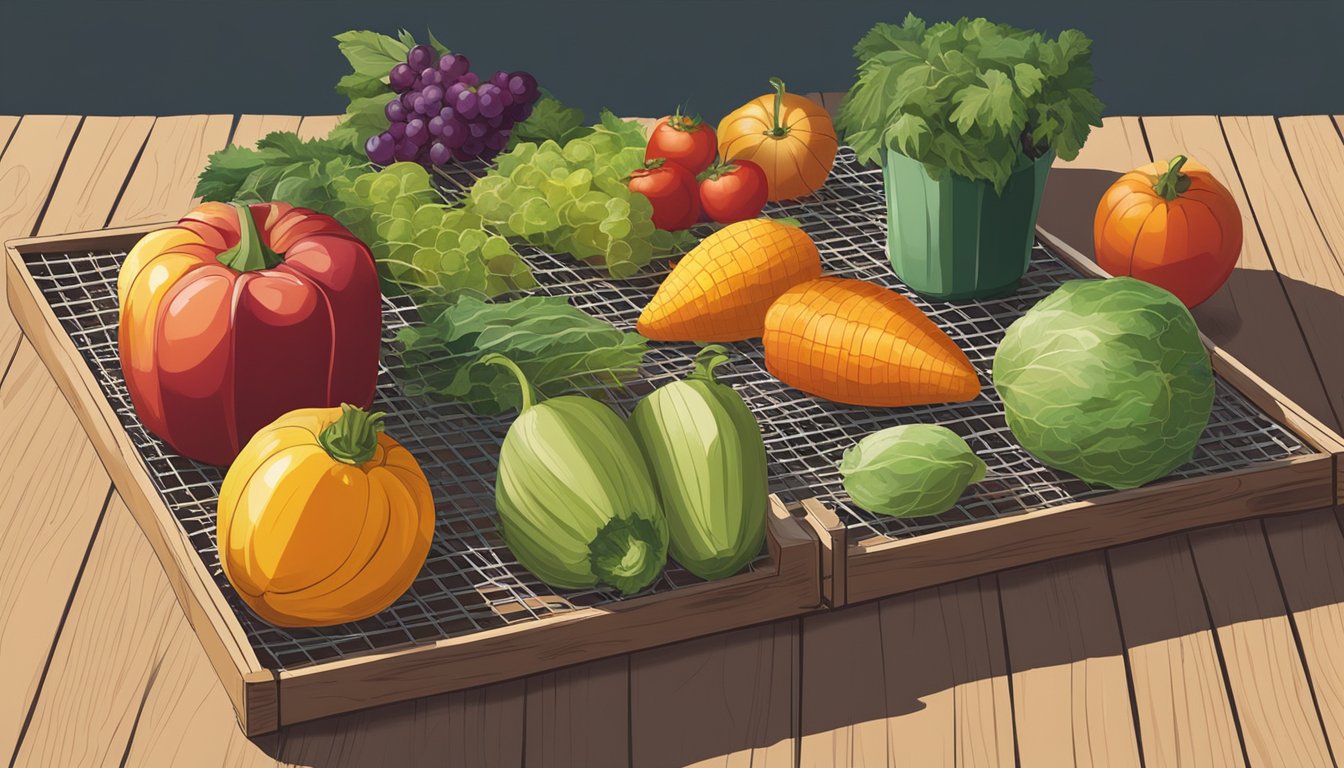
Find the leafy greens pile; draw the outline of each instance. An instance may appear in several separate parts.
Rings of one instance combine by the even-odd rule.
[[[326,138],[305,141],[287,131],[269,134],[253,148],[229,147],[212,155],[195,192],[206,201],[285,202],[331,215],[369,246],[377,262],[384,292],[413,297],[424,324],[402,330],[402,379],[410,391],[465,401],[481,413],[495,413],[517,405],[517,388],[494,367],[473,364],[487,352],[502,352],[515,361],[545,395],[586,383],[614,384],[635,373],[648,347],[641,336],[622,332],[559,299],[517,295],[536,287],[536,280],[513,243],[524,242],[604,267],[614,277],[630,276],[659,253],[670,253],[691,243],[690,235],[656,231],[647,198],[630,192],[623,178],[644,162],[644,129],[604,111],[598,124],[585,127],[581,112],[545,95],[528,120],[515,126],[514,144],[459,203],[448,204],[435,188],[429,172],[415,163],[395,163],[379,171],[368,163],[363,152],[364,139],[386,128],[387,74],[416,42],[405,32],[394,38],[370,32],[348,32],[336,37],[353,70],[336,87],[351,100],[344,121]],[[447,50],[430,35],[432,46]]]
[[[1065,160],[1075,158],[1092,126],[1100,126],[1102,105],[1092,91],[1091,41],[1079,30],[1065,30],[1055,39],[980,18],[929,25],[910,14],[901,25],[879,24],[872,28],[853,49],[859,63],[857,80],[840,107],[836,122],[862,162],[880,163],[888,147],[921,162],[934,179],[949,171],[968,178],[990,180],[1000,192],[1015,169],[1052,151]]]

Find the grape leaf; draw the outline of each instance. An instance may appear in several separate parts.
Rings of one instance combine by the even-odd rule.
[[[425,325],[406,328],[398,333],[402,363],[393,371],[407,393],[462,401],[480,414],[498,414],[521,406],[521,396],[514,376],[497,366],[479,364],[481,356],[500,352],[518,365],[538,392],[547,397],[573,391],[618,385],[636,374],[648,348],[643,336],[622,331],[574,307],[561,297],[528,296],[505,303],[488,303],[466,295]]]
[[[570,140],[592,132],[585,124],[582,110],[567,106],[543,90],[541,97],[535,105],[529,118],[513,127],[507,149],[511,149],[524,142],[540,143],[550,139],[563,146]]]

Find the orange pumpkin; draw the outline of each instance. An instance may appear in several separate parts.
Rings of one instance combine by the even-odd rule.
[[[1203,302],[1220,288],[1232,272],[1241,250],[1243,232],[1241,216],[1233,196],[1205,167],[1180,155],[1166,163],[1154,162],[1123,175],[1104,194],[1096,212],[1094,224],[1094,245],[1098,264],[1110,274],[1131,276],[1169,290],[1190,309]]]
[[[807,98],[786,92],[784,83],[777,78],[771,78],[776,93],[761,96],[732,112],[721,121],[717,130],[719,153],[723,160],[745,159],[759,164],[767,175],[770,201],[787,200],[811,194],[823,185],[833,165],[838,145],[837,135],[829,115],[823,107]]]

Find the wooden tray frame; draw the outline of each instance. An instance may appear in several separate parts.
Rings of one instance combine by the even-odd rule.
[[[1236,520],[1332,507],[1344,498],[1344,482],[1339,464],[1344,453],[1344,440],[1201,334],[1216,373],[1270,417],[1315,449],[1313,453],[1210,476],[1168,481],[1098,497],[902,539],[880,536],[856,540],[831,508],[816,498],[802,503],[806,523],[821,540],[823,601],[831,608],[877,599],[1023,565]],[[1108,277],[1095,263],[1052,234],[1037,227],[1038,239],[1068,264],[1087,276]]]
[[[15,317],[77,415],[115,485],[156,553],[178,600],[232,702],[244,734],[253,736],[275,731],[282,726],[397,701],[480,686],[606,657],[807,613],[821,606],[819,541],[803,523],[803,512],[792,513],[771,497],[767,533],[770,563],[750,573],[599,607],[585,608],[431,643],[417,644],[279,672],[263,667],[232,610],[153,485],[147,469],[75,345],[50,308],[24,264],[23,254],[61,251],[127,249],[148,232],[174,224],[170,223],[7,241],[7,295]]]

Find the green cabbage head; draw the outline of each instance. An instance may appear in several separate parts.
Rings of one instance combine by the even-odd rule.
[[[978,482],[985,477],[986,463],[976,456],[962,438],[947,428],[935,425],[914,424],[887,428],[866,436],[844,453],[839,468],[845,489],[859,506],[871,512],[898,517],[910,517],[940,514],[953,507],[969,484]]]
[[[1137,487],[1165,475],[1190,460],[1210,417],[1214,388],[1211,364],[1191,314],[1171,292],[1127,276],[1102,280],[1068,281],[1009,326],[993,363],[993,382],[1004,403],[1008,426],[1021,445],[1046,465],[1074,474],[1090,484],[1121,488]]]

